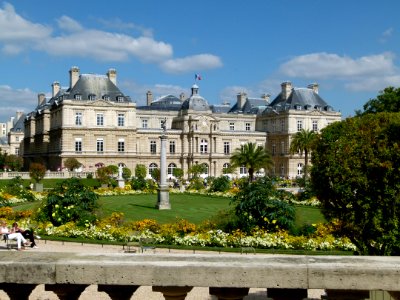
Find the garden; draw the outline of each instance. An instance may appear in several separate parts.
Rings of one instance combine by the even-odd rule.
[[[132,189],[137,183],[127,184],[124,189],[110,187],[104,188],[88,183],[87,179],[72,179],[50,183],[53,189],[40,193],[26,189],[26,182],[16,178],[1,186],[0,198],[2,206],[0,210],[0,218],[7,218],[10,222],[17,220],[22,227],[35,229],[36,233],[46,239],[60,239],[104,243],[122,244],[145,237],[153,238],[158,247],[221,249],[228,251],[239,251],[243,247],[253,247],[260,251],[291,251],[301,253],[301,251],[320,251],[328,253],[352,254],[355,248],[348,238],[334,235],[334,224],[328,224],[321,213],[317,199],[302,199],[276,188],[279,184],[268,178],[260,178],[251,184],[251,189],[248,180],[239,181],[223,192],[216,190],[212,183],[208,189],[189,189],[183,192],[178,189],[171,188],[170,192],[171,210],[158,210],[154,207],[157,199],[156,190],[145,184],[143,189]]]

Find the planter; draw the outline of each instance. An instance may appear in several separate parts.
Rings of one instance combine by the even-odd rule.
[[[35,183],[34,186],[34,190],[37,192],[43,192],[43,184],[41,183]]]

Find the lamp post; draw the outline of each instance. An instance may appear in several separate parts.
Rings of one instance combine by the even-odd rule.
[[[166,144],[167,140],[166,131],[166,117],[162,122],[161,126],[163,131],[160,137],[161,142],[161,146],[160,169],[160,182],[158,190],[158,198],[156,207],[160,210],[172,209],[169,200],[169,187],[166,180],[167,176],[166,155]]]

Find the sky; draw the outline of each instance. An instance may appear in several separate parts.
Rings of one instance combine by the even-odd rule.
[[[2,69],[0,79],[0,122],[5,122],[19,110],[29,114],[37,106],[37,93],[43,93],[51,97],[51,84],[57,80],[63,88],[69,86],[69,69],[76,65],[82,74],[106,74],[110,68],[116,69],[119,89],[139,105],[144,105],[147,91],[151,90],[155,98],[169,94],[178,95],[182,92],[189,96],[191,87],[195,82],[195,74],[200,74],[199,92],[210,104],[235,103],[237,93],[244,92],[250,97],[258,97],[263,94],[270,94],[272,100],[280,93],[282,82],[289,81],[296,87],[305,87],[311,83],[319,83],[319,95],[344,117],[350,117],[370,99],[375,97],[387,86],[400,87],[400,17],[400,0],[331,1],[311,0],[275,0],[227,1],[205,0],[200,1],[164,0],[128,1],[124,0],[102,1],[50,1],[46,0],[30,1],[18,0],[5,2],[0,0],[0,65]]]

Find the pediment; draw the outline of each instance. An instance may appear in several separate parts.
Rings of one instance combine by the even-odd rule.
[[[113,102],[104,100],[103,99],[99,99],[97,100],[91,101],[87,103],[87,106],[106,107],[115,106],[115,104]]]

